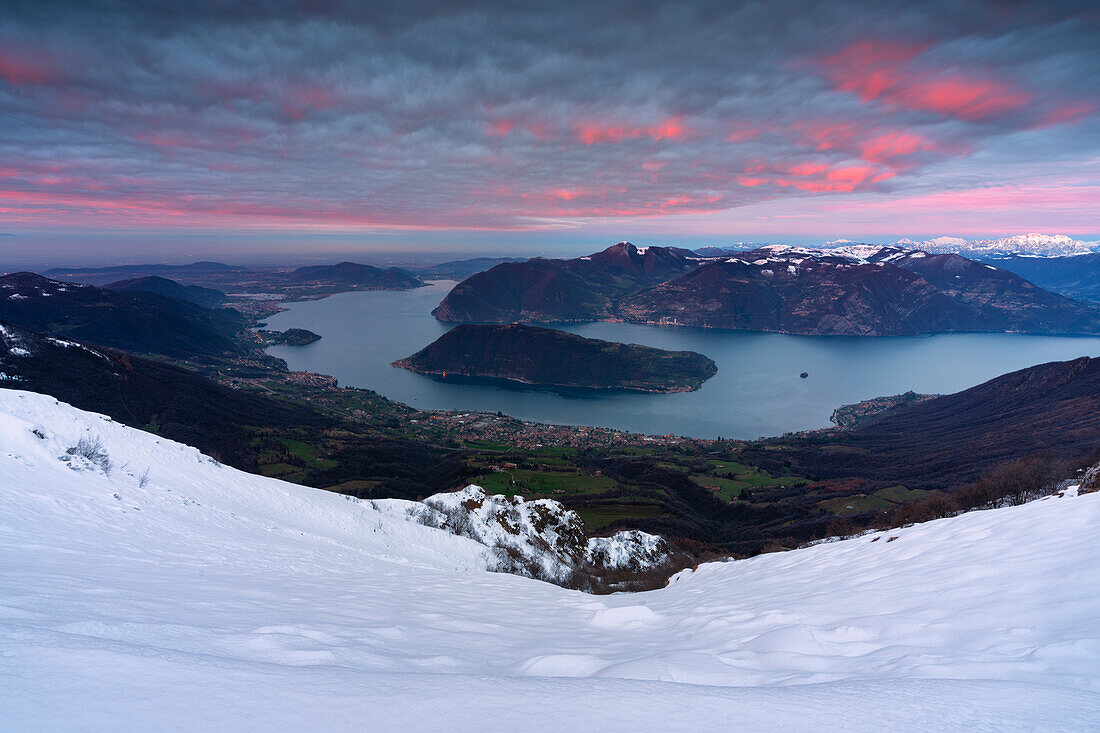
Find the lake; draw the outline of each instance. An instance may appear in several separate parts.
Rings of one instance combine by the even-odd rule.
[[[615,323],[569,325],[561,328],[583,336],[705,354],[716,362],[720,371],[696,392],[664,395],[625,393],[569,395],[533,390],[514,390],[498,386],[447,383],[390,366],[390,362],[418,351],[453,326],[436,321],[429,313],[455,283],[442,281],[415,290],[342,293],[322,300],[293,303],[267,321],[270,329],[306,328],[322,336],[321,340],[305,347],[273,346],[267,352],[286,360],[290,368],[334,375],[343,386],[370,388],[387,397],[423,409],[499,411],[518,418],[550,423],[592,425],[656,435],[671,434],[697,437],[754,438],[829,426],[829,416],[837,406],[878,396],[905,392],[952,393],[1005,373],[1044,362],[1100,355],[1100,337],[1067,337],[1008,334],[950,334],[916,337],[813,337]]]

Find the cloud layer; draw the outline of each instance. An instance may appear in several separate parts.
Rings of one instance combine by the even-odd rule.
[[[157,4],[114,2],[89,11],[83,3],[9,3],[0,28],[0,217],[4,230],[162,228],[357,230],[374,228],[523,230],[582,227],[597,223],[690,217],[737,226],[765,211],[842,216],[846,207],[886,217],[892,207],[914,220],[970,202],[1030,204],[1014,190],[1063,191],[1031,199],[1041,217],[1072,201],[1076,215],[1095,213],[1100,137],[1097,71],[1100,66],[1100,14],[1087,3],[960,2],[604,3],[566,8],[550,3],[315,3]]]

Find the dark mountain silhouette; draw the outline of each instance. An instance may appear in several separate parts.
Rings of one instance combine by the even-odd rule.
[[[289,280],[296,283],[316,283],[361,287],[392,289],[402,289],[419,287],[423,284],[410,274],[397,268],[382,268],[349,262],[342,262],[335,265],[326,265],[302,267],[295,270],[288,276]]]
[[[207,309],[190,302],[145,291],[111,290],[93,286],[52,280],[33,273],[23,272],[0,277],[0,321],[64,338],[130,351],[182,358],[219,356],[241,350],[233,337],[245,325],[241,314],[231,309]]]
[[[901,405],[888,416],[855,430],[814,433],[791,440],[766,441],[763,445],[791,442],[792,448],[782,452],[790,470],[805,469],[807,475],[820,480],[854,478],[901,484],[910,488],[943,489],[974,479],[986,468],[1043,451],[1071,461],[1079,459],[1100,445],[1100,359],[1084,357],[1069,361],[1052,362],[1009,373],[958,393]],[[759,450],[759,459],[767,466],[769,450]]]
[[[208,308],[213,308],[223,305],[227,299],[226,295],[218,290],[195,285],[183,285],[172,280],[156,275],[117,281],[103,287],[113,290],[142,291],[186,301]]]
[[[476,273],[485,271],[495,266],[503,263],[524,262],[528,258],[504,257],[493,258],[489,257],[480,257],[463,260],[450,261],[427,267],[414,269],[414,273],[422,277],[448,279],[463,279]]]
[[[255,471],[256,463],[244,425],[291,425],[324,426],[332,422],[306,408],[254,395],[220,385],[190,370],[108,349],[46,336],[6,323],[0,336],[0,369],[7,377],[2,384],[8,387],[44,393],[82,409],[103,413],[130,426],[155,430],[158,434],[193,446],[239,468]]]
[[[157,275],[168,278],[184,277],[189,278],[199,278],[215,276],[224,276],[234,273],[243,272],[247,268],[209,261],[200,261],[183,265],[155,264],[121,265],[117,266],[72,268],[53,268],[44,272],[48,276],[61,280],[100,285],[128,279],[136,279],[152,275]]]
[[[1100,253],[1053,257],[1012,256],[983,260],[990,264],[1012,272],[1044,288],[1068,297],[1087,301],[1100,302]]]

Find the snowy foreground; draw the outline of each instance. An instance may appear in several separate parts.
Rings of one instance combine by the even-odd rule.
[[[709,564],[681,574],[665,589],[636,595],[590,596],[529,579],[484,571],[490,557],[483,546],[355,501],[222,467],[196,451],[30,393],[0,389],[0,730],[503,730],[1100,730],[1100,494],[1061,497],[739,562]],[[82,436],[100,436],[114,464],[111,471],[65,453]]]

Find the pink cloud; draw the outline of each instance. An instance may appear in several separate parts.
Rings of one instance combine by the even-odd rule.
[[[516,121],[509,119],[500,119],[489,123],[486,135],[493,138],[502,138],[507,136],[516,126]]]
[[[46,84],[56,80],[58,74],[54,62],[45,54],[39,51],[27,49],[10,49],[0,49],[0,78],[15,86],[36,85]]]
[[[921,135],[906,131],[893,131],[876,135],[868,139],[864,139],[859,142],[860,157],[866,161],[880,163],[888,163],[900,158],[921,152],[933,151],[937,149],[937,145],[927,138]]]
[[[725,141],[735,143],[746,142],[758,138],[761,132],[761,127],[735,126],[726,136]]]
[[[911,63],[927,49],[927,45],[865,41],[853,44],[822,61],[820,68],[837,89],[854,93],[865,103],[878,100],[899,108],[937,113],[945,117],[971,121],[981,121],[1001,117],[1021,110],[1031,102],[1034,96],[1030,91],[993,78],[987,74],[965,74],[952,70],[935,71],[916,67]]]
[[[997,186],[958,191],[944,191],[880,201],[863,201],[852,204],[836,204],[837,209],[853,206],[863,209],[886,209],[899,212],[929,211],[936,212],[966,211],[995,212],[1012,212],[1045,209],[1076,210],[1083,206],[1095,208],[1100,198],[1100,185],[1065,185]]]
[[[682,115],[669,117],[654,125],[646,126],[632,126],[627,124],[598,122],[579,122],[574,125],[574,132],[577,140],[587,145],[618,142],[648,137],[654,141],[683,139],[687,134]]]

